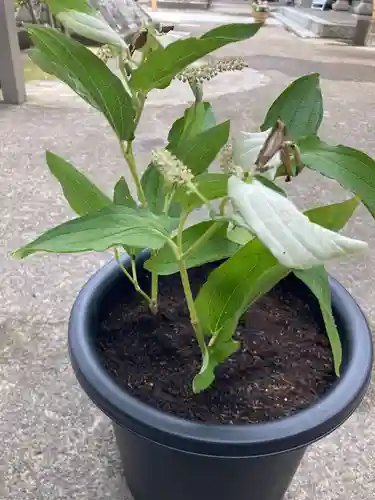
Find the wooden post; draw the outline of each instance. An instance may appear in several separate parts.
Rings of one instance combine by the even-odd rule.
[[[157,0],[151,0],[152,10],[155,11],[157,10]]]
[[[25,90],[23,70],[16,26],[13,0],[0,0],[0,80],[4,101],[5,103],[16,104],[21,104],[25,99]]]

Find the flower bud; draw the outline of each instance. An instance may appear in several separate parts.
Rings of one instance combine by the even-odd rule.
[[[104,62],[107,63],[109,59],[111,59],[113,56],[111,49],[109,45],[103,45],[103,46],[99,48],[96,55]]]
[[[163,148],[160,148],[152,152],[152,161],[156,164],[160,171],[163,175],[167,183],[174,185],[184,185],[188,186],[192,184],[194,176],[188,167],[169,151]]]
[[[232,71],[238,71],[243,69],[249,65],[241,57],[235,57],[233,58],[229,58],[218,60],[214,60],[206,62],[204,61],[198,61],[190,65],[177,75],[176,78],[184,82],[200,81],[201,82],[210,80],[220,73]]]
[[[244,172],[241,166],[236,164],[234,161],[232,144],[226,144],[222,150],[219,156],[219,165],[223,172],[233,175],[242,179]]]

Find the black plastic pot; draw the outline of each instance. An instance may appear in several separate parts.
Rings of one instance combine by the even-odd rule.
[[[125,297],[134,291],[115,261],[111,262],[97,273],[82,289],[73,307],[69,328],[69,347],[72,364],[79,382],[96,405],[113,420],[117,442],[129,488],[136,500],[281,500],[298,466],[307,446],[328,434],[343,423],[358,406],[363,397],[369,382],[372,364],[372,339],[367,322],[359,307],[347,291],[333,278],[330,282],[334,312],[343,345],[343,367],[341,377],[331,390],[317,403],[293,416],[271,423],[243,425],[207,425],[170,416],[142,403],[118,386],[105,371],[95,350],[93,339],[96,334],[99,321],[114,298],[120,294]],[[140,272],[144,280],[149,279],[141,267]]]

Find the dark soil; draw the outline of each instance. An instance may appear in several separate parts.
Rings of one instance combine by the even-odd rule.
[[[331,387],[335,380],[331,353],[317,307],[292,279],[286,279],[250,308],[241,321],[236,335],[243,348],[217,369],[215,384],[208,390],[195,396],[191,391],[191,381],[200,368],[200,354],[189,319],[178,274],[160,279],[160,310],[156,317],[151,314],[146,305],[135,296],[126,303],[115,304],[102,323],[97,340],[97,348],[106,368],[120,386],[142,401],[165,412],[188,419],[214,423],[240,424],[270,421],[291,415],[312,404]],[[201,268],[189,271],[192,285],[196,292],[207,277],[208,270]]]

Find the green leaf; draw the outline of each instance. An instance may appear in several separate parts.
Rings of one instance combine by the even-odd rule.
[[[258,239],[254,239],[239,250],[229,259],[211,273],[206,283],[202,286],[195,302],[199,319],[205,333],[218,338],[220,344],[220,334],[225,328],[228,323],[236,326],[240,317],[253,302],[268,291],[279,281],[288,274],[289,270],[280,265],[270,252]]]
[[[27,28],[35,47],[30,56],[41,68],[56,76],[68,85],[81,97],[91,105],[102,112],[107,119],[120,140],[132,140],[134,129],[134,117],[135,113],[131,97],[125,89],[118,77],[114,75],[104,62],[97,57],[88,49],[81,44],[66,36],[55,29],[34,25]]]
[[[166,184],[163,176],[155,164],[151,163],[141,177],[141,182],[147,202],[148,207],[154,214],[162,214],[164,211],[164,206],[167,196],[173,196],[172,187]],[[169,204],[168,214],[172,217],[179,217],[181,211],[181,207],[173,202]]]
[[[186,110],[184,116],[175,122],[168,136],[169,142],[167,148],[189,167],[195,173],[205,170],[212,162],[221,148],[220,145],[224,140],[227,141],[229,133],[229,123],[226,122],[217,126],[212,126],[214,118],[209,103],[197,103]],[[157,167],[151,163],[147,168],[142,177],[141,181],[149,207],[153,212],[159,214],[163,212],[165,197],[171,192],[171,188],[166,185],[163,176]],[[169,213],[174,216],[179,216],[180,210],[176,204],[172,204]]]
[[[227,258],[234,254],[239,246],[228,240],[226,236],[227,223],[222,223],[213,236],[194,252],[188,256],[185,262],[187,268],[197,267],[207,263]],[[145,263],[145,268],[160,275],[169,275],[178,272],[179,268],[174,252],[169,245],[165,245]],[[188,228],[183,231],[183,237],[182,244],[183,252],[185,252],[201,237],[208,231],[215,222],[213,221],[204,221]],[[175,243],[177,238],[174,238]]]
[[[341,341],[337,330],[332,311],[330,289],[329,290],[328,276],[323,266],[313,268],[306,270],[294,271],[294,273],[300,280],[304,282],[316,297],[318,299],[332,351],[336,375],[339,376],[342,359],[342,350]],[[354,197],[346,201],[312,209],[305,212],[311,221],[329,229],[335,231],[341,230],[346,224],[353,214],[359,202],[358,197]]]
[[[123,175],[116,184],[114,190],[114,195],[113,200],[114,204],[118,205],[122,205],[136,209],[137,205],[133,198],[131,194],[127,183]]]
[[[239,349],[240,345],[239,341],[233,341],[231,338],[228,342],[224,342],[216,346],[214,353],[210,347],[211,346],[207,346],[203,354],[202,366],[198,374],[193,378],[193,392],[198,393],[208,389],[215,379],[215,370],[216,366],[227,359]]]
[[[54,74],[55,70],[55,65],[40,52],[39,49],[34,48],[30,48],[27,53],[31,61],[37,66],[45,73],[52,75]],[[84,100],[86,98],[82,96],[81,96]]]
[[[194,183],[201,194],[208,200],[212,200],[222,198],[227,195],[227,189],[229,174],[211,173],[206,172],[195,177]],[[180,203],[187,212],[200,207],[203,203],[202,199],[193,192],[188,192],[183,186],[177,189],[173,199],[176,203]]]
[[[282,120],[286,126],[288,138],[292,140],[296,140],[304,136],[315,134],[319,128],[323,117],[323,106],[322,97],[319,80],[319,74],[314,73],[299,78],[293,82],[282,93],[274,102],[267,113],[266,117],[261,129],[266,130],[274,126],[279,118]]]
[[[216,125],[216,120],[209,102],[197,102],[185,110],[184,115],[175,121],[168,135],[168,140],[171,146],[172,147],[176,147],[180,141],[186,140]]]
[[[177,119],[173,124],[168,134],[168,141],[170,144],[177,145],[179,142],[183,132],[186,118],[185,117],[187,113],[191,108],[188,108],[185,112],[183,116]],[[195,104],[191,107],[195,108]]]
[[[308,217],[310,221],[333,231],[339,231],[345,226],[354,213],[359,203],[359,199],[356,196],[345,201],[315,208],[305,211],[304,214]]]
[[[185,117],[186,113],[192,108],[188,108],[185,112],[184,115],[177,119],[173,124],[168,134],[168,142],[172,144],[178,144],[179,141],[183,132],[185,123]]]
[[[151,53],[144,64],[134,71],[131,80],[131,86],[135,89],[141,90],[147,92],[154,88],[164,88],[168,86],[173,77],[193,62],[221,47],[225,45],[247,39],[256,34],[260,27],[260,23],[248,24],[239,23],[235,24],[223,25],[208,32],[200,38],[189,38],[177,41],[172,43],[165,48],[160,48]]]
[[[280,264],[256,237],[244,246],[212,273],[201,289],[196,300],[196,308],[201,325],[205,334],[211,336],[203,361],[202,367],[194,380],[193,386],[195,393],[204,390],[213,382],[215,367],[226,359],[238,349],[238,342],[232,338],[239,320],[248,307],[264,294],[290,272]],[[333,317],[327,275],[323,267],[318,267],[302,271],[295,271],[296,276],[305,282],[318,299],[322,310],[323,317],[333,354],[337,374],[341,363],[341,345]],[[344,226],[357,206],[358,200],[355,198],[347,201],[313,209],[304,213],[313,221],[332,230],[339,230]]]
[[[194,390],[204,390],[212,382],[210,374],[214,372],[215,367],[238,349],[238,342],[232,338],[239,320],[242,315],[253,302],[266,293],[276,284],[290,272],[280,264],[257,238],[248,243],[210,274],[206,282],[200,290],[195,303],[199,320],[205,334],[212,337],[207,347],[206,366],[202,366],[201,372],[197,375],[194,381]]]
[[[60,13],[65,11],[72,10],[89,14],[91,13],[95,13],[96,11],[90,7],[87,0],[45,0],[44,3],[46,3],[50,9],[53,14],[56,15]]]
[[[203,105],[205,110],[199,131],[199,133],[209,129],[215,126],[217,122],[210,103],[208,102],[203,102]]]
[[[228,227],[227,233],[227,237],[229,240],[234,242],[242,246],[246,244],[255,237],[250,231],[240,226],[234,226],[232,227]]]
[[[97,212],[69,221],[46,232],[34,241],[15,251],[14,256],[21,259],[36,252],[41,251],[56,253],[72,253],[90,251],[104,251],[111,247],[126,246],[141,248],[159,249],[165,244],[175,226],[175,220],[162,216],[157,216],[148,211],[140,209],[136,210],[122,206],[113,206],[104,208]]]
[[[83,174],[62,158],[52,152],[46,151],[46,161],[51,172],[59,182],[63,190],[64,195],[70,206],[78,215],[85,215],[94,212],[112,204],[111,200],[103,193]]]
[[[277,192],[282,195],[282,196],[287,197],[287,195],[285,191],[277,184],[269,179],[261,175],[256,175],[255,178],[265,186]]]
[[[217,365],[216,361],[214,357],[210,357],[209,351],[206,346],[202,354],[202,365],[200,370],[198,374],[194,377],[193,384],[193,391],[195,394],[201,392],[209,387],[213,382],[215,377],[214,370]]]
[[[208,168],[214,160],[219,152],[228,141],[230,128],[230,122],[226,121],[199,134],[187,140],[180,143],[176,148],[168,146],[168,149],[184,163],[195,175],[200,174]]]
[[[148,207],[152,212],[156,214],[160,214],[163,212],[165,196],[166,196],[167,188],[165,185],[163,176],[156,165],[152,162],[147,168],[143,174],[141,178],[141,183],[147,202]]]
[[[331,297],[327,272],[323,267],[317,267],[306,270],[294,271],[294,274],[308,287],[318,300],[322,314],[333,355],[336,376],[340,376],[340,368],[342,360],[342,347],[340,337],[338,333],[332,311],[331,302]]]
[[[229,134],[229,122],[225,122],[201,133],[180,144],[176,149],[168,144],[168,149],[180,159],[195,174],[199,174],[208,168],[227,141]],[[141,182],[145,195],[150,210],[157,214],[163,213],[165,198],[172,189],[166,185],[163,176],[155,165],[151,163],[142,176]],[[182,189],[178,189],[182,201],[176,197],[174,201],[181,203],[191,204],[192,208],[203,204],[196,195],[189,195]],[[217,178],[209,185],[209,180],[201,178],[203,191],[213,188],[214,182],[218,188]],[[176,205],[171,206],[172,214],[178,216],[179,212]],[[222,183],[222,189],[227,181],[227,176],[223,176]],[[208,192],[208,199],[212,199],[209,194]],[[197,178],[199,183],[199,175]]]
[[[371,157],[364,153],[355,149],[341,145],[331,146],[323,142],[318,137],[311,137],[300,140],[299,144],[302,160],[307,167],[320,173],[327,177],[335,180],[341,184],[344,188],[356,194],[368,209],[373,216],[375,216],[375,162]]]
[[[124,177],[121,177],[115,186],[114,190],[113,203],[116,205],[121,205],[126,206],[130,208],[136,209],[137,205],[133,198],[131,194],[127,183]],[[134,258],[139,252],[139,248],[124,245],[123,248],[128,254]]]

